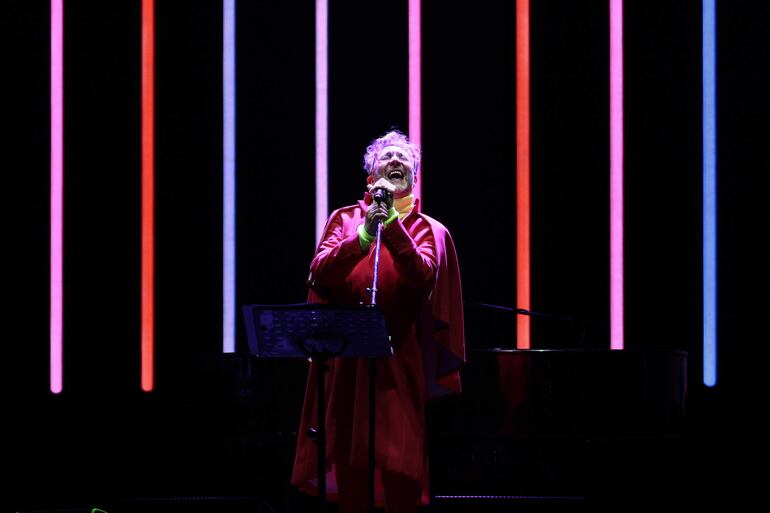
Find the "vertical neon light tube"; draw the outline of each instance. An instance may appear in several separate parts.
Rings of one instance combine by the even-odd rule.
[[[704,0],[702,4],[702,70],[703,104],[702,108],[703,138],[703,273],[703,378],[705,386],[715,386],[717,381],[717,201],[716,164],[717,158],[716,135],[716,23],[715,0]]]
[[[517,223],[517,308],[530,309],[530,50],[529,31],[530,5],[529,0],[516,0],[516,133]],[[530,317],[519,315],[517,319],[517,349],[530,349]]]
[[[50,186],[50,288],[50,391],[58,395],[63,389],[63,212],[63,0],[51,0],[50,81],[50,101],[51,105],[50,136],[51,181]]]
[[[154,30],[154,0],[142,0],[142,75],[141,79],[142,125],[142,217],[141,300],[141,389],[149,393],[154,387],[154,238]]]
[[[328,81],[328,0],[316,0],[316,58],[315,62],[316,82],[316,182],[316,242],[321,240],[328,215]]]
[[[421,144],[421,0],[408,0],[408,65],[409,69],[408,112],[408,130],[410,140],[419,145]],[[414,188],[414,194],[422,203],[421,188],[423,173],[420,167],[417,183]]]
[[[228,353],[235,351],[236,286],[235,281],[236,266],[235,249],[236,217],[236,195],[235,160],[236,154],[235,131],[235,108],[236,94],[235,71],[235,35],[236,31],[235,18],[236,0],[223,0],[223,7],[223,341],[222,351]]]
[[[624,257],[623,250],[624,238],[623,191],[624,147],[623,112],[623,0],[610,0],[609,8],[610,16],[610,341],[611,349],[622,349],[624,344]]]

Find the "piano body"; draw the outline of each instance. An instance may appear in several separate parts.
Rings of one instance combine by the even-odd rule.
[[[436,400],[428,408],[432,492],[444,506],[443,510],[453,510],[448,505],[466,500],[517,501],[521,511],[523,502],[554,502],[554,511],[589,510],[598,501],[606,504],[609,497],[628,497],[676,478],[677,463],[684,450],[682,440],[687,389],[687,352],[673,350],[547,349],[526,350],[486,348],[470,351],[462,373],[463,391],[462,395]],[[499,506],[510,511],[511,505]]]

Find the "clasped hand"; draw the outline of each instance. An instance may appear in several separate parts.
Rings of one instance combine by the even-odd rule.
[[[385,178],[380,178],[376,183],[366,185],[369,192],[373,197],[378,190],[382,191],[383,198],[382,202],[373,201],[370,205],[366,213],[365,226],[366,231],[371,235],[377,234],[377,225],[382,222],[388,219],[389,215],[389,210],[393,205],[393,195],[396,187]]]

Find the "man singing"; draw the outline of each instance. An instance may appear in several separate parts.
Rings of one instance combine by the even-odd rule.
[[[308,302],[344,305],[369,303],[374,271],[374,252],[378,224],[382,223],[376,301],[384,313],[395,354],[392,358],[376,359],[375,408],[375,471],[376,505],[384,505],[387,511],[412,511],[429,501],[424,402],[428,399],[460,391],[459,370],[465,357],[461,287],[457,257],[450,233],[442,224],[419,211],[419,200],[412,195],[421,157],[421,149],[396,130],[372,141],[365,151],[364,167],[368,174],[367,191],[358,203],[332,212],[310,267]],[[329,499],[340,501],[340,511],[365,511],[367,503],[368,427],[369,378],[366,358],[331,358],[325,378],[327,447],[326,454]],[[310,368],[298,439],[292,483],[309,493],[317,493],[317,447],[308,437],[308,429],[317,425],[316,364]]]

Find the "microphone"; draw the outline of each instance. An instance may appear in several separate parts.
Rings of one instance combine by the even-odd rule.
[[[384,201],[384,197],[382,189],[377,189],[373,195],[374,201],[376,201],[378,204],[383,202]]]

